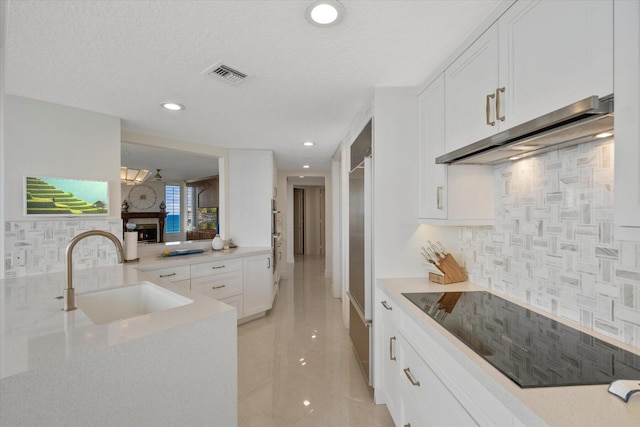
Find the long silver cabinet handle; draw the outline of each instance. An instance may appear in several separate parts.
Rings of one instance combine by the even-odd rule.
[[[225,284],[221,284],[223,285],[213,286],[212,287],[213,290],[218,289],[220,289],[226,287],[226,285]]]
[[[220,265],[222,266],[212,266],[212,269],[219,269],[227,267],[224,265]]]
[[[175,273],[173,273],[161,275],[158,276],[161,278],[174,276],[178,273],[173,272]]]
[[[503,121],[505,120],[505,116],[500,116],[501,106],[501,100],[500,93],[504,93],[505,91],[505,87],[501,87],[503,88],[497,88],[496,91],[496,116],[497,120]]]
[[[386,300],[382,301],[381,302],[381,303],[386,310],[393,310],[393,307],[389,306],[387,302],[386,301]]]
[[[495,121],[490,121],[490,115],[491,109],[490,104],[490,100],[495,98],[496,95],[493,93],[486,95],[486,124],[491,126],[495,126]]]
[[[389,340],[389,354],[390,360],[395,361],[396,361],[395,353],[394,350],[393,342],[396,341],[396,337],[395,336],[391,336]]]
[[[437,187],[436,200],[436,206],[438,210],[444,210],[444,207],[442,203],[442,193],[444,189],[444,186],[439,186]]]
[[[271,267],[271,258],[269,258],[271,257],[267,258],[267,269],[270,269]]]
[[[416,380],[415,379],[411,373],[409,368],[404,368],[403,370],[406,376],[411,383],[411,384],[415,386],[420,387],[420,382]]]

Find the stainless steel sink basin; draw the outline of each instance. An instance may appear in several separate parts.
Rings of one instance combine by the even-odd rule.
[[[76,295],[75,300],[77,307],[85,313],[94,324],[104,324],[136,317],[147,314],[171,309],[193,303],[192,300],[147,281],[143,281],[135,284],[83,294]]]

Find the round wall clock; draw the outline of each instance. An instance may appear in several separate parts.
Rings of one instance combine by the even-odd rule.
[[[150,187],[146,185],[135,185],[131,190],[128,197],[130,202],[135,208],[143,210],[151,208],[155,204],[156,200],[156,194],[154,190]]]

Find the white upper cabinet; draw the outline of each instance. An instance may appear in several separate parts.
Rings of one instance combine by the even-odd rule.
[[[640,173],[638,165],[640,164],[640,1],[620,1],[615,3],[615,168],[615,212],[614,219],[616,240],[640,241]]]
[[[447,165],[435,164],[435,158],[445,153],[444,116],[444,74],[437,79],[418,97],[419,125],[419,214],[420,218],[447,219],[447,212],[445,208],[448,204],[446,198]]]
[[[446,69],[446,152],[452,151],[592,95],[604,96],[613,93],[613,0],[571,1],[530,1],[520,0],[508,9],[496,22]]]
[[[498,128],[495,112],[495,93],[498,86],[498,25],[493,25],[481,36],[452,64],[445,70],[446,88],[446,153],[460,148],[496,133]]]
[[[504,87],[504,92],[498,92],[500,104],[497,114],[505,119],[501,124],[501,130],[512,127],[593,95],[602,96],[613,94],[613,0],[567,1],[536,1],[517,1],[499,20],[499,83],[496,89]]]
[[[448,225],[493,225],[493,167],[480,165],[450,166],[435,163],[435,158],[445,153],[445,76],[442,75],[421,93],[418,99],[419,123],[419,221],[425,223]]]

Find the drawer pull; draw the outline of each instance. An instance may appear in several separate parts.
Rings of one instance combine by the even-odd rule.
[[[213,290],[220,289],[226,287],[226,285],[224,284],[221,285],[213,286],[212,287]]]
[[[436,206],[438,210],[444,210],[444,207],[442,203],[442,193],[444,189],[444,186],[439,186],[437,187],[436,200]]]
[[[178,273],[173,272],[175,273],[166,274],[162,275],[162,274],[158,276],[161,278],[174,276]]]
[[[490,103],[490,99],[491,99],[495,98],[496,94],[495,93],[491,93],[491,94],[486,95],[486,124],[491,126],[495,126],[495,121],[490,121],[490,110],[491,112]]]
[[[396,361],[393,342],[397,339],[396,338],[395,336],[391,336],[389,340],[389,354],[390,360],[395,361]]]
[[[403,369],[403,370],[406,376],[411,383],[411,384],[415,386],[420,387],[420,382],[416,380],[415,379],[411,373],[409,368],[408,368]]]
[[[503,121],[505,120],[505,116],[500,116],[501,103],[500,98],[500,92],[504,93],[505,91],[505,87],[501,87],[503,88],[497,88],[496,91],[496,116],[497,120]]]
[[[220,265],[222,266],[213,266],[212,269],[219,269],[227,267],[224,265]]]
[[[386,310],[390,310],[394,309],[390,306],[388,304],[385,299],[385,301],[381,301],[381,303]]]

